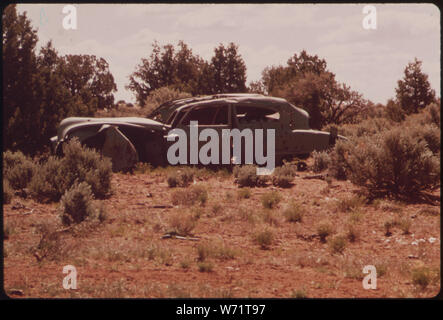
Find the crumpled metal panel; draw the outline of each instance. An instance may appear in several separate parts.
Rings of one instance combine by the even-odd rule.
[[[114,172],[123,171],[133,168],[138,161],[138,155],[136,150],[134,146],[116,126],[110,126],[104,129],[105,131],[105,139],[104,144],[102,150],[102,155],[112,158],[112,168]]]

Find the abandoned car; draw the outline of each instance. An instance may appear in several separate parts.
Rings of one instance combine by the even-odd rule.
[[[76,136],[83,145],[99,150],[102,154],[111,158],[114,171],[126,170],[131,168],[139,161],[148,162],[154,165],[160,165],[167,164],[167,152],[172,143],[168,136],[169,132],[173,129],[181,129],[188,132],[194,120],[198,122],[198,132],[210,127],[222,136],[222,130],[231,129],[237,129],[241,131],[245,129],[274,129],[275,153],[275,161],[277,165],[283,160],[297,156],[302,157],[308,155],[315,150],[323,150],[333,145],[337,138],[345,138],[333,132],[326,132],[310,129],[309,124],[309,114],[304,110],[294,106],[282,98],[271,97],[258,94],[217,94],[169,101],[156,108],[147,118],[133,117],[103,118],[94,118],[72,117],[62,120],[58,128],[58,135],[50,139],[56,154],[62,154],[62,144]],[[197,146],[201,147],[203,142],[199,141]]]

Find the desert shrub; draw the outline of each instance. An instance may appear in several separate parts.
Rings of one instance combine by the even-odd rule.
[[[275,168],[273,173],[272,176],[272,182],[274,186],[278,186],[284,188],[290,187],[295,176],[295,169],[292,165],[285,164],[285,165]]]
[[[425,118],[427,123],[434,124],[439,128],[441,127],[441,110],[440,103],[431,103],[431,104],[427,106],[424,110]]]
[[[276,191],[271,191],[266,193],[261,197],[261,201],[264,208],[268,209],[272,209],[276,207],[281,200],[282,198],[280,194]]]
[[[3,204],[9,204],[11,201],[14,195],[14,191],[11,187],[8,181],[4,179],[3,182]]]
[[[196,222],[194,218],[191,214],[176,213],[176,214],[172,216],[169,222],[169,228],[171,228],[167,231],[172,234],[174,234],[182,236],[187,236],[192,235],[192,231],[195,227],[196,226]]]
[[[341,235],[337,235],[339,236],[336,236],[332,239],[329,242],[330,247],[332,252],[335,253],[342,253],[344,250],[346,246],[346,237]]]
[[[269,247],[273,244],[274,240],[274,232],[273,234],[272,230],[266,229],[261,231],[260,231],[254,235],[254,241],[263,249],[269,249]]]
[[[172,204],[175,205],[179,205],[179,204],[188,206],[193,205],[198,201],[201,205],[205,205],[208,199],[208,193],[205,187],[201,185],[194,185],[187,189],[177,190],[172,193]]]
[[[408,234],[410,233],[411,221],[411,220],[407,218],[402,218],[404,219],[400,219],[397,224],[399,227],[403,232],[403,234]]]
[[[423,289],[424,289],[429,285],[431,278],[431,273],[429,269],[425,267],[422,267],[412,270],[412,281],[414,285],[419,286]]]
[[[349,149],[348,157],[343,159],[349,169],[348,171],[350,179],[353,183],[365,188],[373,195],[380,195],[387,194],[409,196],[415,195],[423,191],[431,189],[437,186],[440,181],[440,172],[439,159],[432,154],[425,141],[421,140],[410,132],[401,128],[396,128],[367,138],[363,138],[358,141]]]
[[[251,192],[250,188],[243,188],[239,190],[238,191],[237,196],[238,194],[238,199],[249,199],[251,196]]]
[[[280,224],[279,219],[277,215],[274,211],[270,210],[263,210],[261,213],[262,220],[272,226],[279,226]]]
[[[324,242],[325,242],[327,237],[333,233],[333,229],[332,225],[328,222],[326,221],[322,221],[324,222],[320,222],[320,223],[317,227],[317,233],[319,236],[321,241]]]
[[[396,221],[392,220],[393,219],[389,219],[384,222],[385,235],[388,236],[390,236],[392,234],[391,229],[396,226]]]
[[[47,223],[43,223],[36,226],[36,232],[40,235],[40,239],[38,244],[35,249],[34,254],[38,261],[42,261],[43,259],[52,260],[59,260],[66,257],[67,252],[69,249],[66,245],[65,241],[62,238],[60,232],[58,232],[54,226]]]
[[[217,203],[212,205],[211,210],[213,216],[216,216],[222,212],[223,208],[223,206],[221,204]]]
[[[247,165],[243,166],[236,166],[233,171],[236,182],[239,186],[240,187],[248,187],[263,186],[266,184],[267,178],[266,176],[258,175],[257,175],[256,171],[256,167],[252,165]]]
[[[347,212],[355,210],[365,205],[366,201],[366,198],[362,196],[355,195],[353,196],[347,197],[337,200],[337,209],[342,212]]]
[[[29,158],[19,151],[15,152],[7,151],[3,153],[3,177],[8,181],[10,186],[15,190],[24,188],[28,185],[37,169],[37,165]]]
[[[214,267],[212,262],[202,262],[198,263],[199,272],[212,272]]]
[[[321,172],[327,169],[329,165],[330,159],[330,158],[329,154],[325,151],[313,151],[312,155],[314,162],[313,164],[313,168],[312,168],[314,172]]]
[[[65,193],[62,197],[60,203],[60,215],[63,225],[70,225],[74,223],[79,223],[83,221],[89,217],[93,217],[95,212],[93,202],[93,197],[90,186],[85,182],[75,184],[68,190]]]
[[[214,255],[214,249],[210,244],[206,243],[202,243],[197,246],[197,260],[201,262],[205,261],[208,258]]]
[[[359,232],[357,228],[354,223],[349,223],[347,224],[346,235],[347,239],[351,242],[355,242],[359,237]]]
[[[69,182],[77,180],[80,182],[84,181],[88,183],[91,187],[92,192],[96,197],[101,198],[105,197],[111,190],[112,164],[110,159],[102,156],[92,149],[82,147],[78,140],[74,139],[63,147],[64,156],[62,159],[62,167],[65,174],[67,174]]]
[[[393,100],[389,100],[386,106],[385,111],[385,117],[395,122],[402,122],[405,118],[406,114],[405,112],[398,103],[394,102]]]
[[[431,125],[426,125],[426,124],[422,126],[415,126],[411,131],[411,135],[413,135],[417,136],[418,140],[421,141],[425,141],[426,145],[435,155],[439,153],[441,148],[441,133],[439,128],[435,126]]]
[[[63,147],[64,156],[61,158],[50,156],[46,162],[41,165],[31,181],[30,186],[31,191],[40,199],[48,199],[54,201],[58,201],[63,194],[77,181],[79,183],[86,182],[90,185],[93,195],[98,198],[104,198],[111,192],[112,163],[109,158],[103,157],[92,149],[87,148],[83,148],[76,138],[67,143]]]
[[[47,161],[40,166],[38,172],[34,176],[29,185],[31,191],[36,195],[38,199],[49,199],[55,201],[59,200],[66,190],[66,186],[63,180],[63,177],[61,161],[59,158],[51,156]]]
[[[440,107],[440,103],[431,103],[426,107],[418,113],[407,116],[404,122],[404,126],[422,126],[429,125],[434,126],[439,128],[441,127],[440,118],[440,114],[441,112]]]
[[[294,202],[291,202],[286,208],[283,212],[283,214],[288,222],[301,222],[303,217],[304,211],[303,207],[301,207],[298,203]]]
[[[349,167],[348,168],[347,158],[351,147],[353,142],[349,141],[338,140],[330,154],[330,162],[328,170],[329,174],[339,180],[345,180],[347,179]]]
[[[190,168],[185,168],[178,170],[169,174],[167,180],[169,187],[173,188],[174,187],[187,187],[193,181],[194,177],[194,170]]]

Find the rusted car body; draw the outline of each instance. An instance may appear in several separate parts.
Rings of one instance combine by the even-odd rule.
[[[219,132],[224,129],[275,129],[275,155],[277,164],[283,159],[298,156],[305,156],[315,150],[324,150],[334,144],[337,138],[345,138],[333,133],[309,129],[309,115],[305,110],[295,107],[284,99],[254,94],[221,94],[183,99],[166,102],[154,110],[148,118],[132,117],[106,118],[85,118],[73,117],[64,119],[59,126],[57,136],[51,138],[55,152],[59,154],[62,150],[60,145],[76,136],[82,144],[99,150],[106,156],[112,157],[113,169],[117,171],[131,168],[139,161],[147,162],[157,165],[166,164],[166,154],[171,142],[166,139],[169,131],[175,128],[189,130],[190,121],[198,121],[198,130],[211,128]]]

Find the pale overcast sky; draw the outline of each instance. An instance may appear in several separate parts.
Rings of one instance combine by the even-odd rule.
[[[194,53],[208,60],[212,57],[214,48],[220,44],[236,43],[247,67],[247,82],[260,79],[261,73],[266,66],[284,64],[295,53],[305,49],[310,54],[316,54],[327,61],[328,69],[336,74],[337,80],[346,83],[372,101],[384,103],[394,95],[398,80],[402,78],[405,66],[416,57],[423,62],[422,70],[428,75],[432,87],[440,97],[440,12],[436,6],[429,4],[375,4],[377,11],[377,30],[365,30],[362,25],[364,4],[152,4],[76,4],[78,21],[76,30],[64,30],[62,22],[64,17],[62,4],[24,4],[17,7],[20,12],[26,11],[34,27],[38,29],[39,47],[51,39],[59,54],[93,54],[106,59],[117,84],[116,101],[121,99],[134,102],[135,96],[124,88],[128,82],[128,78],[143,57],[148,57],[151,52],[151,45],[155,39],[162,45],[182,40],[190,46]]]

